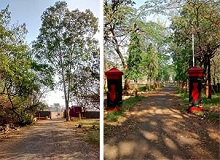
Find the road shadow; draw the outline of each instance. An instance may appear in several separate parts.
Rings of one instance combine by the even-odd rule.
[[[150,94],[145,98],[134,106],[133,109],[124,114],[124,121],[116,123],[105,123],[104,146],[104,158],[107,159],[220,159],[219,150],[220,143],[219,138],[219,124],[214,124],[211,122],[188,113],[179,108],[180,98],[176,95],[174,86],[170,86],[154,94]]]

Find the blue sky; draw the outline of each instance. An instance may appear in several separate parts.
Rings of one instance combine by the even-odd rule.
[[[42,14],[46,9],[47,8],[54,5],[57,0],[0,0],[0,10],[5,9],[8,4],[9,4],[9,10],[11,13],[11,22],[12,24],[16,23],[20,24],[25,23],[27,27],[28,31],[28,33],[26,37],[27,42],[29,43],[34,40],[35,40],[39,33],[39,30],[41,26],[41,18],[40,18]],[[100,17],[100,0],[64,0],[67,2],[69,10],[74,10],[77,8],[82,11],[86,10],[84,9],[89,9],[93,12],[96,17]]]
[[[136,8],[138,8],[144,4],[147,0],[134,0],[136,4],[135,5]]]

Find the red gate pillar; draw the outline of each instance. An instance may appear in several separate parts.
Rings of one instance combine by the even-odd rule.
[[[108,71],[105,72],[105,74],[107,77],[107,84],[108,88],[107,97],[107,110],[113,110],[117,111],[121,110],[122,106],[122,78],[123,72],[119,71],[117,68],[113,68]]]
[[[189,78],[189,110],[190,112],[199,111],[203,111],[203,109],[201,103],[202,99],[201,98],[202,80],[203,70],[195,66],[188,70]]]

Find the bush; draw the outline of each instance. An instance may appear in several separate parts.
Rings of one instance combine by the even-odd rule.
[[[142,86],[141,88],[140,86],[138,90],[141,91],[145,91],[143,92],[148,91],[149,91],[150,87],[148,86]]]
[[[33,115],[28,113],[22,113],[24,114],[20,115],[20,119],[19,123],[18,121],[19,125],[23,126],[32,124],[33,122]]]
[[[138,90],[141,91],[146,91],[147,90],[147,86],[141,86],[143,87],[139,87]]]

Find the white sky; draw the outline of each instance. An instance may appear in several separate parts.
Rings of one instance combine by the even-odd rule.
[[[54,5],[58,0],[0,0],[0,10],[5,9],[8,4],[9,6],[9,10],[11,13],[11,24],[12,24],[16,23],[21,24],[25,23],[28,31],[26,38],[27,43],[29,44],[34,40],[35,40],[39,33],[39,30],[41,26],[41,16],[44,11],[49,7]],[[100,0],[64,0],[67,2],[69,10],[74,10],[78,8],[79,10],[84,11],[89,8],[93,13],[94,15],[100,19],[101,15],[100,10]],[[47,93],[47,98],[46,96],[45,102],[50,105],[52,105],[55,103],[60,103],[63,107],[65,103],[63,98],[63,92],[58,90],[55,91]]]

